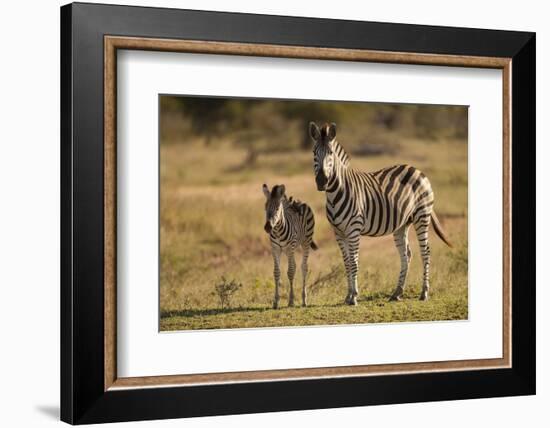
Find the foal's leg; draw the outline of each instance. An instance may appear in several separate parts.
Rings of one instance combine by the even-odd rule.
[[[310,243],[303,246],[303,254],[301,267],[302,275],[302,306],[305,307],[307,306],[307,296],[306,283],[308,271],[308,259],[309,253]]]
[[[287,273],[290,285],[289,300],[288,304],[290,307],[294,306],[294,295],[293,282],[295,274],[296,268],[296,264],[294,254],[294,249],[292,248],[287,251],[288,263],[288,271]]]
[[[280,247],[276,245],[272,245],[272,252],[274,263],[274,272],[275,288],[275,292],[273,304],[273,308],[276,309],[279,307],[279,303],[280,297],[279,293],[280,281],[280,262],[281,252],[282,252]]]
[[[420,300],[426,300],[428,299],[430,284],[429,285],[430,263],[430,248],[428,240],[428,232],[430,221],[430,213],[420,216],[415,221],[414,226],[418,238],[423,265],[423,282],[422,291],[420,296]]]
[[[412,254],[410,248],[408,240],[408,231],[411,224],[408,224],[394,232],[394,241],[400,257],[401,265],[397,286],[390,298],[391,301],[401,300],[409,267]]]

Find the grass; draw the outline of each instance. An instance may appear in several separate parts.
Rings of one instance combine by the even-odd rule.
[[[350,324],[371,322],[426,321],[468,319],[467,250],[467,146],[463,141],[447,140],[436,143],[410,139],[400,142],[397,153],[371,157],[352,156],[353,167],[371,171],[397,163],[409,163],[423,170],[433,184],[436,200],[435,209],[454,246],[453,250],[447,247],[431,232],[432,261],[431,270],[431,299],[427,302],[419,302],[422,270],[413,228],[409,234],[413,254],[404,301],[388,303],[387,299],[395,287],[399,271],[399,259],[391,236],[376,238],[362,238],[359,274],[359,305],[351,308],[342,304],[347,290],[339,251],[324,212],[325,196],[314,187],[311,151],[261,155],[254,166],[243,167],[246,151],[227,144],[206,147],[198,142],[161,145],[161,224],[160,233],[161,257],[160,288],[161,330],[176,330],[218,328],[238,328],[309,325]],[[315,239],[320,248],[310,256],[308,284],[309,304],[307,308],[287,308],[288,282],[286,278],[286,259],[283,257],[281,309],[271,310],[274,288],[272,272],[273,266],[268,237],[263,230],[264,216],[264,198],[260,186],[265,182],[271,185],[284,183],[289,194],[309,203],[314,210],[316,220]],[[242,284],[222,307],[215,290],[222,277]],[[295,280],[296,303],[301,304],[301,276],[298,270]]]
[[[189,329],[216,329],[294,326],[351,324],[423,321],[460,320],[467,319],[467,298],[459,293],[455,294],[434,295],[429,301],[425,302],[418,301],[415,296],[409,294],[404,301],[387,303],[387,296],[382,293],[360,298],[358,306],[350,307],[341,304],[321,305],[312,305],[304,308],[296,307],[291,308],[285,307],[274,310],[265,305],[249,307],[242,307],[227,309],[212,309],[184,310],[165,313],[161,320],[161,331],[167,331]]]

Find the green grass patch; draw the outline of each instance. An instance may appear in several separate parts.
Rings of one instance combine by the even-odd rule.
[[[408,293],[402,302],[387,302],[387,296],[376,295],[372,296],[365,296],[359,299],[359,305],[351,307],[343,304],[323,305],[314,305],[307,307],[283,307],[277,310],[264,306],[256,306],[229,308],[217,308],[176,311],[164,313],[161,318],[161,331],[184,330],[271,327],[350,324],[403,322],[424,321],[465,320],[468,316],[467,294],[461,293],[437,294],[426,302],[422,302]]]

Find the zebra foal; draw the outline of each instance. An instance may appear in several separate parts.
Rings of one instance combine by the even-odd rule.
[[[266,199],[265,207],[266,219],[264,230],[269,233],[274,263],[275,292],[273,306],[274,310],[279,307],[280,267],[280,260],[282,252],[286,253],[288,261],[288,277],[290,285],[288,306],[294,306],[294,294],[293,283],[296,269],[295,252],[300,246],[303,252],[301,268],[302,272],[302,307],[307,305],[306,281],[308,269],[307,263],[310,249],[317,250],[317,246],[313,240],[314,227],[315,223],[313,212],[308,205],[285,195],[285,185],[275,185],[270,191],[267,185],[263,184],[262,189]]]
[[[351,305],[357,305],[358,288],[357,281],[359,250],[359,242],[362,235],[374,237],[386,235],[392,233],[401,261],[401,267],[397,285],[389,300],[401,300],[412,254],[410,248],[408,238],[409,227],[413,224],[418,238],[423,266],[423,283],[420,300],[428,300],[429,288],[430,248],[428,240],[428,229],[431,222],[436,233],[447,245],[451,246],[433,210],[434,196],[429,180],[420,170],[408,165],[397,165],[370,173],[356,170],[350,167],[350,158],[343,148],[336,140],[336,124],[324,124],[321,128],[311,121],[309,125],[309,133],[314,143],[314,172],[318,191],[326,191],[326,211],[327,217],[333,228],[344,262],[348,285],[348,293],[344,302]]]

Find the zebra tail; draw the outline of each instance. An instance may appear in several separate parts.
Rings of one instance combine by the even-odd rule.
[[[435,212],[436,211],[432,211],[431,215],[432,223],[434,227],[436,233],[441,240],[450,247],[452,248],[453,247],[445,233],[441,225]]]
[[[318,247],[316,243],[312,240],[310,245],[312,250],[316,251],[317,249],[318,251]]]

